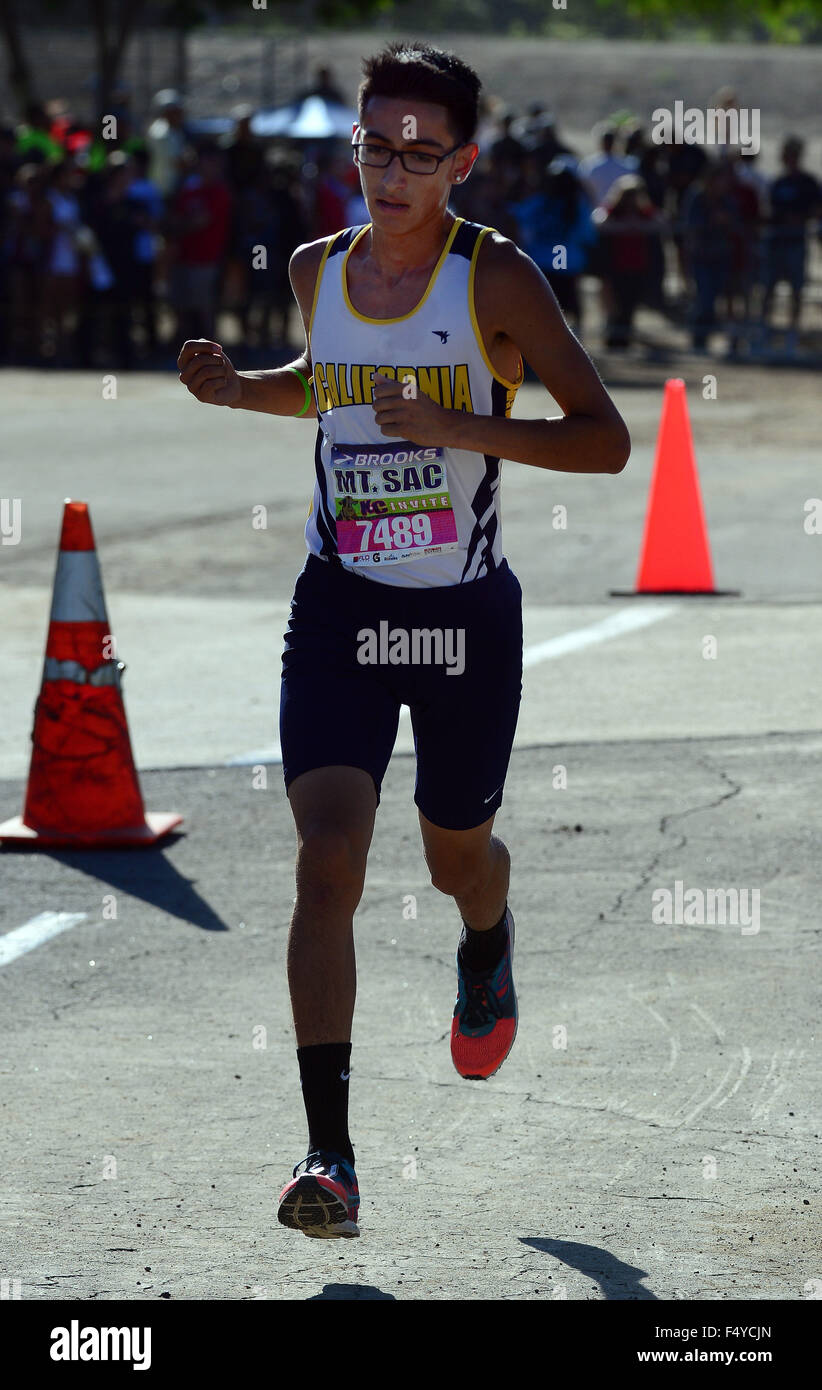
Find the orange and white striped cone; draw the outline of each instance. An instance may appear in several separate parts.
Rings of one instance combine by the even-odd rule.
[[[121,688],[124,664],[105,653],[113,645],[87,503],[67,499],[65,503],[41,689],[35,704],[31,761],[23,814],[0,824],[0,842],[43,847],[120,847],[149,845],[181,823],[183,817],[176,813],[146,813],[132,753]]]

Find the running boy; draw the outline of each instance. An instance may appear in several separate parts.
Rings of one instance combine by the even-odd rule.
[[[306,527],[307,561],[296,582],[283,659],[280,718],[284,779],[297,833],[296,900],[289,938],[287,968],[310,1150],[280,1195],[279,1222],[313,1237],[358,1236],[359,1194],[348,1124],[351,1029],[356,987],[353,917],[361,896],[381,784],[395,741],[401,704],[410,706],[417,760],[415,799],[432,884],[454,899],[463,923],[457,954],[458,989],[450,1040],[454,1066],[467,1079],[487,1078],[499,1069],[514,1042],[518,1011],[512,976],[513,919],[507,903],[510,855],[492,829],[502,796],[518,715],[522,666],[521,588],[503,555],[500,525],[500,460],[565,472],[620,473],[630,454],[629,434],[585,351],[567,328],[550,287],[531,259],[495,230],[456,218],[448,206],[451,187],[466,179],[476,158],[479,78],[461,59],[426,45],[400,43],[365,61],[352,143],[371,222],[297,248],[290,263],[291,281],[306,331],[305,351],[287,368],[237,373],[217,343],[186,341],[179,358],[180,378],[200,402],[317,419],[313,496]],[[510,412],[525,357],[561,408],[562,418],[511,420]]]

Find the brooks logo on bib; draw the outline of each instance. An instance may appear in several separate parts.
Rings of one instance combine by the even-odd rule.
[[[443,448],[417,446],[408,441],[384,446],[332,445],[331,453],[338,552],[342,563],[353,566],[409,562],[425,554],[450,552],[458,548],[457,528],[449,491]]]

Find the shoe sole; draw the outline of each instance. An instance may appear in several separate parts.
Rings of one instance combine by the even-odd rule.
[[[344,1201],[326,1188],[313,1176],[304,1174],[282,1199],[277,1213],[279,1222],[288,1228],[298,1230],[307,1236],[323,1238],[358,1237],[360,1233],[357,1223],[349,1218],[348,1209]]]
[[[465,1074],[459,1071],[455,1063],[455,1069],[463,1079],[483,1081],[489,1079],[499,1071],[511,1052],[517,1035],[518,1027],[518,1005],[516,991],[513,981],[513,961],[515,938],[515,925],[513,915],[509,913],[511,919],[510,934],[510,965],[515,1014],[514,1015],[515,1028],[508,1049],[494,1070],[485,1075]]]

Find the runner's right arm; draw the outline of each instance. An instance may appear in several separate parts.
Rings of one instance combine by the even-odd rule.
[[[289,263],[289,274],[294,295],[301,313],[305,335],[305,348],[298,358],[286,366],[268,370],[237,372],[219,344],[203,339],[186,341],[177,360],[182,383],[201,402],[285,416],[296,416],[305,404],[305,387],[290,366],[295,368],[309,381],[312,370],[308,332],[317,274],[326,238],[297,248]],[[316,407],[312,392],[304,419],[316,419]]]

